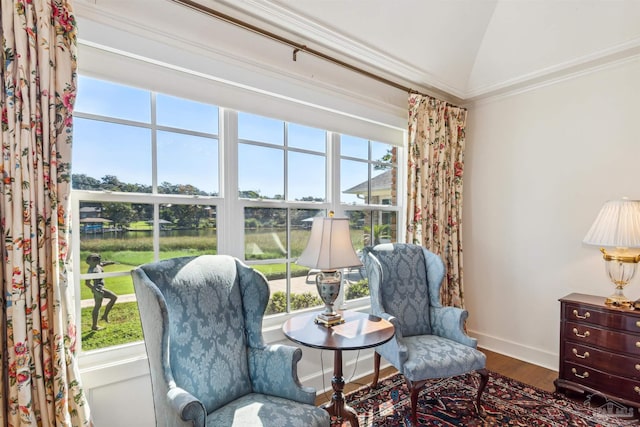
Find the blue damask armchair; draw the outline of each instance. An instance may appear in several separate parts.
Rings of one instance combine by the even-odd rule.
[[[205,255],[196,257],[176,258],[143,265],[133,270],[132,275],[140,313],[150,369],[157,426],[200,426],[216,427],[231,426],[290,427],[329,426],[330,418],[326,411],[315,406],[315,389],[301,387],[297,375],[297,364],[302,355],[300,348],[282,345],[265,345],[262,336],[262,320],[269,297],[269,287],[263,275],[230,256],[220,255]]]
[[[479,411],[481,395],[488,381],[488,372],[485,368],[486,356],[476,349],[477,341],[464,333],[463,324],[469,313],[465,310],[453,307],[443,307],[440,302],[440,290],[445,271],[443,263],[439,257],[420,246],[409,244],[383,244],[364,249],[364,262],[368,278],[371,297],[371,313],[391,321],[395,328],[395,337],[390,341],[376,348],[372,386],[377,386],[381,355],[403,375],[410,391],[411,401],[411,422],[417,426],[417,401],[419,392],[429,379],[455,376],[474,371],[480,373],[480,381],[475,405]]]

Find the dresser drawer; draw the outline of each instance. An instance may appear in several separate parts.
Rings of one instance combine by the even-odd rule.
[[[569,362],[565,362],[561,374],[564,379],[580,384],[603,393],[611,395],[640,404],[640,381],[611,375],[589,367]]]
[[[640,356],[640,335],[609,330],[583,323],[564,322],[564,334],[565,340],[585,345],[589,345],[607,349],[616,352],[622,352]]]
[[[632,379],[640,380],[640,358],[636,357],[629,357],[607,351],[597,348],[568,341],[564,343],[564,356],[566,361],[572,363],[600,370],[600,371]]]
[[[564,307],[564,318],[568,321],[578,322],[587,324],[600,326],[613,329],[628,331],[634,333],[640,334],[640,312],[637,316],[632,314],[634,312],[618,312],[611,310],[605,310],[583,305],[567,303]]]

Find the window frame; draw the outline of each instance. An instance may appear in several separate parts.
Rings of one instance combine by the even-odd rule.
[[[396,212],[398,223],[398,234],[401,238],[403,205],[399,202],[394,205],[348,205],[340,202],[340,134],[327,130],[325,160],[325,202],[288,201],[286,150],[305,153],[304,149],[287,146],[285,132],[285,144],[283,148],[285,155],[284,200],[246,199],[239,197],[238,174],[232,172],[237,169],[239,144],[244,141],[238,138],[238,111],[218,106],[218,196],[195,196],[158,193],[156,136],[159,131],[178,132],[202,137],[202,132],[184,130],[155,124],[155,106],[156,90],[146,89],[151,93],[152,118],[149,124],[79,112],[74,113],[75,117],[151,128],[152,137],[152,193],[133,193],[81,190],[71,189],[72,218],[80,218],[80,202],[114,202],[150,204],[154,206],[154,220],[158,220],[159,205],[168,203],[185,204],[204,204],[216,207],[218,253],[227,253],[240,259],[249,265],[270,262],[295,262],[295,258],[289,257],[276,260],[246,260],[244,254],[244,209],[248,207],[333,210],[337,216],[344,216],[349,210],[371,210]],[[82,356],[99,364],[103,353],[116,354],[115,359],[126,358],[144,351],[144,341],[82,352]],[[291,316],[306,311],[319,309],[315,308],[266,316],[263,323],[263,331],[268,342],[276,341],[282,338],[280,325]],[[73,261],[74,281],[76,313],[80,314],[80,288],[84,280],[80,267],[80,232],[72,233]],[[369,297],[343,302],[347,309],[363,309],[369,305]],[[159,227],[154,227],[154,261],[159,260]],[[397,169],[401,174],[401,160],[404,150],[398,146]],[[290,270],[287,274],[287,300],[290,294]],[[80,331],[80,316],[77,316],[77,326]],[[289,122],[283,120],[286,130]],[[397,184],[399,188],[402,180],[398,179]],[[114,83],[128,85],[126,82]],[[398,187],[397,194],[402,194]]]

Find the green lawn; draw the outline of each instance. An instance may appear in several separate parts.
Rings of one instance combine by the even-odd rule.
[[[104,272],[128,272],[139,265],[153,261],[153,251],[140,251],[124,250],[122,251],[106,251],[100,252],[103,261],[112,261],[116,264],[105,265],[103,268]],[[128,274],[124,276],[105,278],[105,287],[118,295],[122,295],[134,293],[133,285],[131,276]],[[166,259],[183,256],[190,256],[214,253],[214,251],[192,250],[172,250],[163,252],[160,255],[162,259]],[[85,281],[81,282],[81,299],[92,299],[93,295],[90,289],[85,285]],[[85,260],[87,256],[90,252],[81,252],[81,272],[86,273],[88,269],[88,265]]]
[[[114,305],[109,316],[109,324],[99,320],[98,326],[105,328],[98,331],[92,331],[92,307],[82,308],[81,314],[82,350],[86,351],[129,343],[143,340],[143,336],[139,316],[137,302],[122,302]],[[291,298],[292,310],[321,305],[321,301],[313,291],[301,294],[293,294]],[[267,315],[284,311],[286,307],[286,295],[282,292],[274,292],[271,297],[265,313]],[[351,285],[347,291],[347,299],[359,298],[369,294],[366,279]],[[119,278],[128,280],[125,285],[132,288],[129,292],[127,287],[122,294],[133,293],[130,277]],[[103,315],[107,301],[105,299],[99,315]],[[110,285],[112,290],[116,290],[115,285]]]
[[[111,261],[115,263],[103,267],[105,272],[124,272],[122,276],[105,278],[105,287],[119,295],[134,294],[132,279],[128,272],[139,265],[153,261],[153,242],[151,237],[145,237],[130,239],[85,239],[81,241],[80,265],[81,273],[86,273],[89,268],[85,260],[90,253],[100,253],[103,261]],[[81,309],[82,337],[82,349],[86,351],[143,340],[137,305],[135,302],[122,302],[115,305],[110,314],[110,323],[99,322],[103,330],[91,331],[91,316],[92,308]],[[216,253],[217,243],[215,236],[198,237],[194,236],[161,237],[160,246],[160,258],[165,259],[183,256],[193,256]],[[260,246],[264,253],[263,256],[250,258],[256,261],[270,257],[283,257],[274,237],[274,231],[261,233],[253,233],[248,239]],[[286,263],[252,265],[252,267],[261,272],[270,280],[285,278]],[[308,295],[292,296],[292,303],[295,308],[317,305],[319,301],[313,292]],[[299,255],[306,243],[308,232],[295,232],[291,240],[293,256]],[[273,295],[269,307],[270,312],[279,312],[285,309],[284,293],[280,292]],[[304,276],[309,271],[307,267],[291,264],[292,276]],[[85,300],[94,298],[84,279],[81,284],[81,299]],[[108,301],[104,300],[101,315]],[[137,225],[141,228],[149,226],[141,223]]]
[[[92,322],[91,318],[92,308],[83,308],[81,312],[82,350],[86,351],[134,342],[143,340],[143,336],[136,302],[117,303],[111,311],[109,317],[110,324],[99,320],[99,326],[105,328],[98,331],[91,331]],[[101,315],[106,304],[103,304]]]
[[[153,260],[153,252],[149,251],[142,252],[128,251],[115,252],[109,251],[101,253],[103,261],[113,261],[117,263],[109,265],[103,267],[104,272],[127,272],[140,265]],[[105,287],[118,295],[122,295],[134,293],[132,280],[129,274],[124,276],[105,278]],[[261,272],[270,280],[284,278],[285,274],[285,263],[267,264],[253,265],[252,267]],[[213,251],[177,251],[173,251],[161,252],[160,257],[164,259],[183,256],[194,256],[210,253]],[[306,275],[309,269],[305,267],[295,264],[291,264],[292,274],[293,277]],[[93,295],[90,289],[85,285],[85,281],[81,282],[81,299],[92,299]],[[89,252],[84,252],[80,254],[82,258],[81,265],[81,270],[84,274],[88,270],[88,266],[85,260]]]

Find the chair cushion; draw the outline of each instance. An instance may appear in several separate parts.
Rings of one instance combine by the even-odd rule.
[[[222,426],[237,427],[329,427],[330,419],[328,412],[321,408],[277,397],[262,394],[252,393],[235,400],[207,416],[206,427],[218,427]]]
[[[485,367],[486,357],[482,352],[449,339],[433,335],[424,335],[420,336],[414,336],[403,339],[403,343],[408,347],[408,358],[404,364],[402,374],[411,381],[418,381],[433,378],[441,378],[459,375]]]
[[[171,368],[176,384],[201,400],[208,413],[252,391],[249,375],[242,302],[235,260],[226,256],[203,256],[195,258],[182,266],[178,271],[163,271],[164,277],[173,277],[170,281],[148,274],[162,289],[168,307],[170,343],[169,347]]]
[[[380,291],[383,306],[386,312],[398,318],[403,336],[423,335],[431,333],[429,302],[429,291],[427,279],[427,270],[423,251],[420,246],[405,244],[395,244],[393,245],[380,245],[373,248],[371,252],[380,262],[382,269],[382,282]]]

